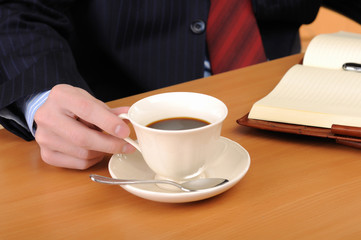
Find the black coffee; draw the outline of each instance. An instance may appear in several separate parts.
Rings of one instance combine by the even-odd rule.
[[[210,123],[204,120],[200,119],[185,117],[176,117],[178,118],[174,118],[162,119],[149,124],[146,126],[148,127],[161,130],[184,130],[197,128],[205,126],[210,124]]]

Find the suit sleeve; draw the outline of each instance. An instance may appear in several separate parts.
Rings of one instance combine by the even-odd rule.
[[[0,123],[10,131],[23,138],[29,140],[33,138],[31,134],[28,130],[23,128],[19,121],[26,121],[22,115],[21,104],[27,96],[50,89],[57,84],[64,83],[83,88],[89,91],[89,88],[78,72],[76,66],[71,50],[68,44],[72,37],[73,28],[71,19],[68,13],[71,1],[52,0],[42,1],[22,1],[0,1],[0,113],[6,112],[8,117],[0,117]]]

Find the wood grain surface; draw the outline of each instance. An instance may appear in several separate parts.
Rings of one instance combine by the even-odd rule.
[[[238,125],[236,120],[248,113],[253,103],[272,90],[287,70],[302,59],[302,54],[289,57],[162,89],[110,102],[109,106],[113,107],[129,105],[146,96],[161,92],[178,91],[191,91],[209,94],[222,100],[229,107],[229,114],[224,124],[222,135],[239,143],[251,154],[251,166],[249,172],[236,186],[222,194],[207,200],[183,204],[158,203],[137,197],[116,186],[101,185],[91,182],[89,178],[90,173],[109,175],[107,168],[108,157],[101,163],[85,171],[70,170],[49,166],[42,162],[36,142],[27,142],[11,134],[4,129],[0,130],[0,239],[172,239],[303,239],[361,239],[361,150],[337,144],[330,140],[290,134],[265,131]]]

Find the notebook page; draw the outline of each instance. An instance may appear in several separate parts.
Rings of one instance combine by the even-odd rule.
[[[303,62],[304,65],[326,68],[341,69],[343,64],[347,62],[361,63],[361,34],[350,33],[346,32],[337,32],[339,33],[327,34],[323,34],[319,35],[312,39],[306,51]]]
[[[301,65],[295,65],[288,71],[278,85],[265,97],[254,104],[249,114],[249,118],[272,121],[289,123],[329,128],[334,124],[353,126],[361,126],[361,73],[324,69]]]

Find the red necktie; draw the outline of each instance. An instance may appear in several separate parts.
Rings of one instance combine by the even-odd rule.
[[[214,74],[239,68],[262,62],[266,60],[261,38],[254,14],[252,9],[251,0],[211,0],[211,4],[207,26],[207,42],[212,71]]]

